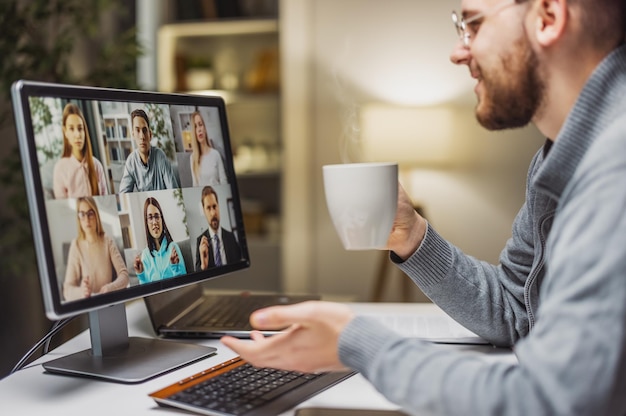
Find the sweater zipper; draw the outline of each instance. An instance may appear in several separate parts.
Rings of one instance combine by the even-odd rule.
[[[534,283],[545,262],[545,253],[546,239],[544,235],[543,229],[545,224],[548,219],[552,218],[552,212],[545,217],[541,220],[538,232],[540,240],[540,256],[539,261],[537,265],[532,271],[528,278],[528,282],[525,286],[525,303],[528,315],[529,321],[529,332],[533,328],[535,321],[534,314],[530,304],[530,288]]]

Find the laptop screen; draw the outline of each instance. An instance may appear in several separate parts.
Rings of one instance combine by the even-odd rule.
[[[97,88],[19,81],[12,88],[16,120],[46,310],[51,319],[71,315],[201,281],[249,267],[249,260],[224,102],[218,97]]]

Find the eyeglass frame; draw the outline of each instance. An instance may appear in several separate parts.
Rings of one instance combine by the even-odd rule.
[[[518,3],[517,0],[510,0],[483,12],[475,14],[467,19],[463,17],[459,18],[459,14],[455,11],[452,11],[452,20],[459,37],[465,47],[469,47],[471,36],[468,30],[468,24],[485,17],[492,16],[510,6],[523,3],[526,1],[521,1]]]
[[[96,212],[93,210],[95,209],[90,209],[87,211],[78,211],[77,214],[80,220],[81,219],[94,219],[96,216]]]
[[[154,214],[149,214],[146,216],[146,220],[149,224],[150,223],[158,222],[162,220],[162,215],[158,212]]]

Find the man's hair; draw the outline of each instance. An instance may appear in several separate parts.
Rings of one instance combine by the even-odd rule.
[[[574,7],[578,8],[580,13],[581,25],[584,31],[585,35],[594,46],[603,49],[611,50],[626,41],[626,1],[622,0],[569,0],[569,4]]]
[[[136,117],[140,117],[144,119],[149,127],[150,125],[148,116],[144,110],[140,109],[136,109],[131,112],[131,122]]]
[[[215,196],[216,202],[220,202],[217,194],[214,188],[210,186],[206,186],[202,189],[201,200],[202,206],[204,209],[204,200],[206,196],[211,195],[211,194]]]

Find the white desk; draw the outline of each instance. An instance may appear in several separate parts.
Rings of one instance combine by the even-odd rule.
[[[147,394],[236,356],[233,352],[225,347],[217,340],[200,340],[196,342],[218,348],[217,354],[201,361],[140,384],[120,384],[83,378],[55,375],[44,373],[41,363],[57,357],[89,348],[89,333],[85,331],[19,372],[0,380],[0,415],[43,415],[84,416],[163,415],[190,414],[177,410],[159,407]],[[383,409],[398,408],[383,397],[361,376],[357,374],[345,381],[302,403],[299,407],[335,407]],[[427,303],[404,304],[396,303],[355,303],[350,305],[358,312],[391,312],[425,314],[444,314],[437,306]],[[135,301],[127,304],[127,316],[130,336],[154,337],[143,301]],[[454,345],[449,347],[482,352],[486,359],[515,360],[512,353],[487,346]],[[293,410],[283,415],[293,415]]]

